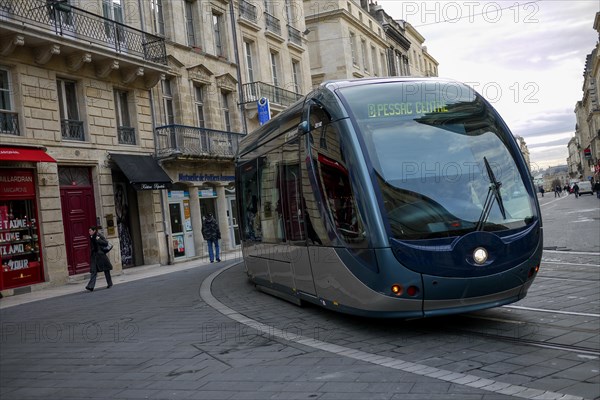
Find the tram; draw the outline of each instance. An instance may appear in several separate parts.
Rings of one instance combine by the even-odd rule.
[[[538,271],[542,253],[542,218],[528,168],[511,132],[493,107],[470,87],[456,81],[433,78],[380,78],[326,82],[240,141],[236,163],[237,203],[245,271],[259,290],[301,305],[304,301],[345,313],[371,317],[417,318],[468,312],[508,304],[524,298]]]

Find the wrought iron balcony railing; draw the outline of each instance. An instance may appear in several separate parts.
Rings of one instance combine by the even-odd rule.
[[[287,26],[288,30],[288,41],[299,46],[302,46],[302,37],[301,32],[297,29],[290,25]]]
[[[265,97],[271,102],[286,107],[292,104],[301,98],[301,94],[262,82],[253,82],[242,85],[244,103],[248,103],[259,100],[261,97]]]
[[[61,122],[61,130],[63,139],[83,141],[85,140],[84,133],[83,121],[76,120],[72,120],[62,119]]]
[[[266,25],[266,30],[274,33],[280,36],[281,36],[282,32],[281,27],[280,20],[272,15],[266,12],[263,14],[265,15]]]
[[[167,125],[156,128],[157,152],[158,156],[178,155],[200,157],[218,157],[231,158],[235,157],[242,134],[233,132],[222,131],[204,128],[180,125]]]
[[[136,145],[135,128],[131,127],[119,127],[117,128],[118,136],[118,140],[119,144]]]
[[[254,5],[244,0],[240,0],[239,5],[239,12],[241,17],[252,22],[256,23],[258,19],[257,11],[257,7]]]
[[[20,135],[18,120],[18,114],[13,112],[0,112],[0,134]]]
[[[87,43],[92,43],[119,52],[142,58],[144,60],[166,65],[166,51],[164,38],[159,37],[62,2],[41,0],[0,0],[0,20],[24,24],[29,28],[36,28],[54,35],[83,40]]]

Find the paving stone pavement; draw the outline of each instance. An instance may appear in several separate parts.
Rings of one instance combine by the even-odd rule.
[[[377,321],[340,315],[315,307],[298,307],[256,291],[247,281],[239,265],[215,275],[224,266],[236,264],[237,259],[217,264],[196,263],[167,274],[149,272],[144,279],[120,279],[112,289],[103,289],[100,283],[93,293],[84,292],[82,285],[55,292],[60,296],[27,302],[27,298],[0,300],[0,399],[232,399],[426,399],[495,400],[520,398],[571,399],[600,397],[598,360],[549,349],[531,348],[436,329],[436,325],[447,321]],[[212,278],[209,303],[201,284]],[[221,306],[233,311],[227,316]]]

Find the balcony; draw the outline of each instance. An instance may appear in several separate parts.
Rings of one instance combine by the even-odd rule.
[[[0,45],[0,53],[8,55],[18,46],[30,47],[34,52],[37,64],[46,64],[53,55],[60,54],[68,59],[68,65],[71,70],[80,68],[86,62],[102,63],[104,61],[112,61],[118,54],[121,70],[143,67],[154,73],[164,73],[167,64],[165,42],[162,38],[62,2],[41,0],[0,0],[0,37],[6,38]]]
[[[136,145],[135,128],[131,127],[123,127],[119,126],[121,127],[117,127],[118,139],[119,144]]]
[[[13,112],[8,112],[2,111],[0,114],[0,134],[6,134],[19,136],[20,134],[18,119],[18,114]]]
[[[258,17],[257,11],[257,7],[254,5],[244,0],[240,0],[239,5],[239,13],[241,18],[245,19],[254,23],[257,23]]]
[[[243,95],[243,102],[244,104],[258,101],[261,97],[266,97],[270,103],[286,107],[294,103],[302,97],[301,94],[262,82],[253,82],[242,85]]]
[[[289,42],[294,44],[298,46],[302,46],[302,35],[300,31],[290,25],[287,26],[288,32],[288,38]]]
[[[63,119],[61,122],[61,131],[63,139],[81,141],[85,140],[84,134],[84,130],[83,121],[78,120],[74,120]]]
[[[266,30],[275,34],[279,36],[281,36],[282,32],[281,27],[280,20],[272,15],[266,12],[265,11]]]
[[[239,141],[243,135],[238,133],[181,125],[168,125],[156,128],[157,154],[160,157],[176,156],[181,157],[220,158],[233,159],[237,152]]]

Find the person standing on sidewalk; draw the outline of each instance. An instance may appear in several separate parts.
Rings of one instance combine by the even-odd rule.
[[[101,248],[108,245],[107,241],[98,231],[98,227],[94,226],[91,226],[88,231],[90,236],[91,246],[90,269],[91,276],[86,288],[90,292],[94,290],[95,285],[98,272],[103,271],[107,282],[107,289],[113,286],[110,272],[113,268],[107,255],[103,252]]]
[[[206,239],[208,246],[208,250],[210,262],[213,263],[216,258],[216,262],[220,262],[220,256],[219,239],[221,239],[221,236],[218,224],[212,213],[209,213],[204,220],[202,228],[202,234],[205,241]],[[213,249],[213,244],[214,246],[214,252]]]

